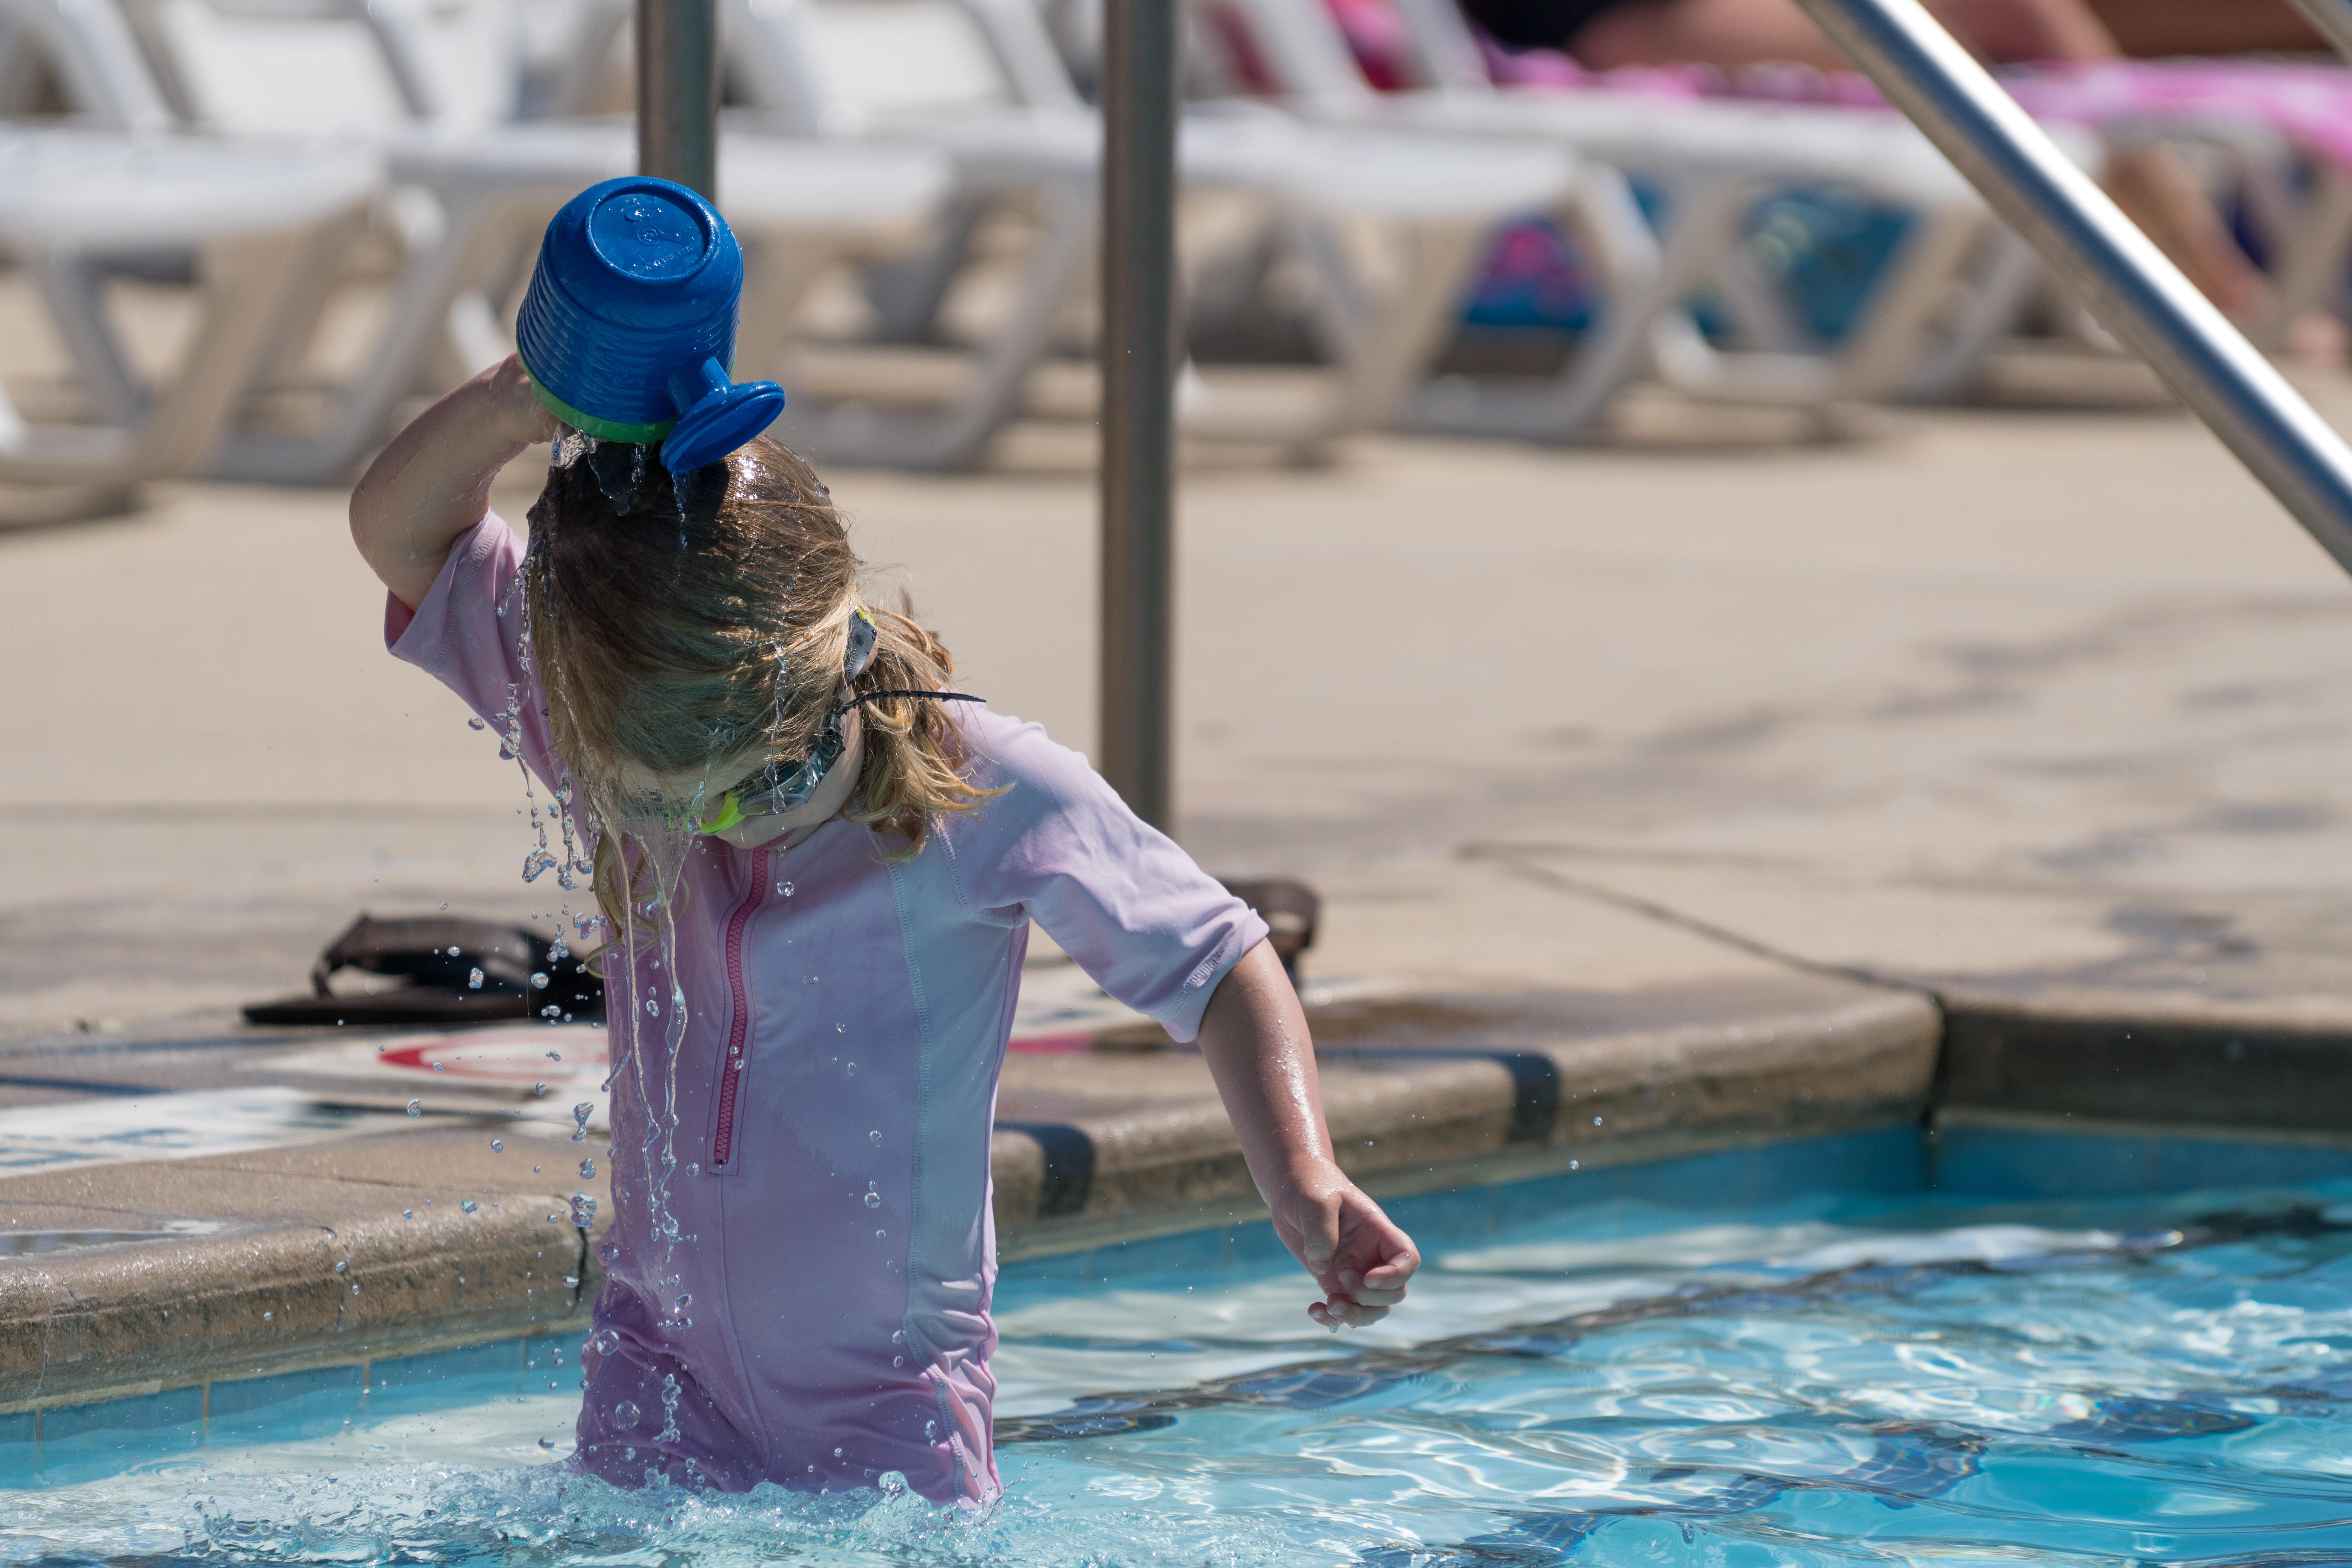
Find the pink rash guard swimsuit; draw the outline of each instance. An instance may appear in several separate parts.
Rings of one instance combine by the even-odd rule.
[[[667,1204],[681,1233],[665,1269],[649,1204],[648,1117],[660,1108],[672,983],[639,957],[633,994],[662,1003],[641,1037],[652,1107],[626,1072],[613,1086],[614,1210],[578,1426],[580,1463],[618,1483],[660,1476],[734,1491],[766,1480],[808,1489],[861,1487],[893,1470],[933,1501],[988,1501],[1001,1489],[991,1446],[993,1252],[990,1152],[995,1090],[1034,919],[1110,994],[1190,1041],[1218,981],[1267,931],[1263,921],[1125,806],[1080,756],[1051,742],[1039,728],[976,707],[958,714],[971,744],[973,783],[1008,790],[971,815],[948,815],[911,862],[886,864],[892,839],[837,817],[785,855],[698,839],[677,908],[676,975],[688,1015],[675,1071],[675,1161]],[[495,514],[461,537],[415,615],[393,599],[386,620],[392,652],[442,679],[499,733],[519,702],[521,758],[542,782],[556,778],[539,683],[516,647],[523,629],[518,539]],[[628,976],[610,977],[616,1057]]]

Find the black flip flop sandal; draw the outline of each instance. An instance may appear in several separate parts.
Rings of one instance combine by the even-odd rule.
[[[551,1005],[578,1020],[602,1020],[604,1006],[603,980],[574,957],[551,962],[551,942],[527,929],[442,915],[380,920],[363,913],[321,953],[311,973],[312,994],[247,1005],[242,1012],[249,1022],[265,1025],[467,1025],[538,1017]],[[404,980],[408,984],[372,994],[335,994],[331,977],[345,968]],[[533,984],[533,975],[547,976],[544,985]]]

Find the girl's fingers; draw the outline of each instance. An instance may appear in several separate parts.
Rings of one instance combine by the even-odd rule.
[[[1307,1314],[1319,1326],[1335,1331],[1341,1326],[1363,1327],[1377,1321],[1388,1315],[1388,1306],[1358,1302],[1343,1296],[1309,1304]]]
[[[1402,1287],[1385,1289],[1368,1285],[1360,1285],[1347,1291],[1347,1296],[1360,1305],[1368,1306],[1388,1307],[1395,1305],[1405,1298],[1407,1292]]]
[[[1342,1289],[1360,1301],[1370,1300],[1367,1292],[1386,1293],[1391,1301],[1402,1298],[1409,1281],[1418,1268],[1419,1258],[1409,1253],[1404,1258],[1395,1258],[1368,1269],[1351,1268],[1340,1270],[1337,1278]]]

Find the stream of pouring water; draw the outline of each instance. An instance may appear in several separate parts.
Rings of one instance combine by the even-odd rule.
[[[555,858],[521,757],[520,693],[511,687],[501,754],[519,761],[539,840],[523,863],[527,883],[552,869],[566,896],[593,883],[596,847],[610,837],[619,866],[619,910],[574,912],[567,896],[561,916],[583,942],[597,932],[608,937],[598,952],[609,993],[606,1012],[610,1062],[603,1090],[631,1092],[640,1114],[635,1161],[614,1160],[612,1173],[615,1208],[640,1202],[655,1256],[642,1260],[668,1328],[689,1329],[692,1300],[676,1266],[677,1247],[696,1238],[682,1231],[669,1199],[678,1167],[677,1068],[691,1011],[678,972],[676,903],[695,836],[690,825],[705,805],[707,777],[682,812],[645,813],[564,774],[552,784],[544,816],[556,822],[564,855]],[[604,498],[624,514],[634,510],[649,475],[645,447],[628,444],[625,468],[606,443],[567,427],[554,444],[551,472],[586,461]],[[530,673],[534,654],[530,616],[517,616],[517,666]],[[541,540],[534,536],[517,584],[548,569]],[[673,1379],[665,1386],[664,1438],[675,1438],[678,1391]],[[594,1197],[583,1192],[573,1198],[573,1218],[586,1229],[594,1224]],[[673,482],[681,548],[688,547],[687,497]],[[543,689],[560,692],[565,673],[542,660],[538,669]],[[609,1267],[620,1256],[618,1244],[608,1238],[598,1246],[599,1258]],[[616,1106],[611,1118],[617,1145],[628,1119]],[[540,614],[556,614],[554,594],[537,595]],[[568,956],[568,945],[559,937],[554,955]]]

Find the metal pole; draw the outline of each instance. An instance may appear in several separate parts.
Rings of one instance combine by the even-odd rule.
[[[1915,0],[1797,0],[1816,24],[1955,164],[1997,212],[2085,298],[2105,324],[2142,358],[2340,563],[2352,572],[2352,452],[2278,374]],[[2326,0],[2340,15],[2344,0]]]
[[[1172,539],[1174,333],[1173,307],[1178,0],[1107,0],[1101,102],[1104,127],[1101,369],[1101,540],[1099,764],[1105,777],[1140,817],[1165,830],[1172,823]]]
[[[638,164],[641,173],[684,184],[712,202],[717,202],[717,119],[719,59],[715,0],[637,0],[636,30]]]
[[[2341,54],[2352,58],[2352,0],[2292,0],[2296,8],[2327,40]]]

